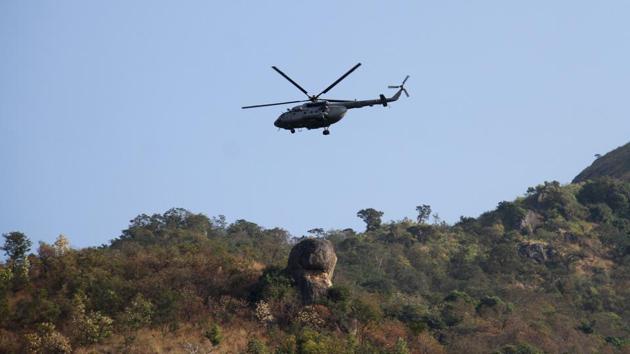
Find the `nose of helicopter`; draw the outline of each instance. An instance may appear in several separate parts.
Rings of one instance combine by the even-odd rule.
[[[279,118],[275,120],[274,125],[275,126],[280,128],[281,126],[281,119]]]

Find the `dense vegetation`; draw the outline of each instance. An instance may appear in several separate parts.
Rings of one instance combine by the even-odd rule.
[[[495,210],[449,225],[431,217],[431,206],[419,205],[416,218],[382,223],[380,211],[365,208],[357,213],[366,223],[367,231],[313,229],[313,237],[324,237],[334,243],[338,258],[333,287],[321,302],[303,307],[290,280],[282,271],[294,239],[283,229],[266,229],[242,219],[228,225],[222,217],[212,218],[175,208],[163,214],[137,216],[119,237],[100,247],[76,250],[69,247],[69,241],[61,235],[54,244],[39,243],[35,254],[28,254],[31,245],[26,235],[16,232],[4,234],[5,263],[0,266],[0,352],[154,352],[315,353],[615,353],[629,351],[630,300],[630,183],[606,177],[580,184],[561,185],[552,181],[528,190],[525,195],[512,202],[500,202]]]

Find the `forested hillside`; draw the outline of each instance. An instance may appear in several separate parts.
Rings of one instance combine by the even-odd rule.
[[[629,351],[630,300],[630,183],[615,179],[604,178],[568,185],[550,182],[531,188],[515,201],[499,203],[496,209],[475,218],[464,217],[452,226],[431,217],[431,206],[420,205],[414,218],[382,223],[380,211],[366,208],[357,214],[366,222],[366,231],[313,229],[312,236],[331,240],[338,256],[333,285],[326,298],[313,305],[303,306],[290,279],[283,271],[294,239],[282,228],[266,229],[242,219],[228,225],[223,217],[210,217],[175,208],[160,215],[141,215],[131,220],[129,227],[106,246],[73,250],[63,235],[53,244],[30,245],[27,235],[11,231],[3,236],[7,261],[0,266],[0,352],[67,352],[304,353],[620,353]]]

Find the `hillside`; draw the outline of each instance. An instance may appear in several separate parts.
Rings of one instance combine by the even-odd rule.
[[[573,183],[577,183],[585,181],[589,179],[594,179],[600,177],[610,177],[620,179],[630,183],[630,143],[627,144],[616,149],[596,159],[593,164],[585,169],[573,179]]]
[[[4,248],[10,250],[8,263],[0,265],[0,352],[50,352],[215,353],[617,353],[628,352],[630,322],[630,183],[611,179],[598,180],[563,186],[553,181],[528,189],[526,194],[476,218],[463,218],[452,226],[437,220],[429,223],[427,207],[419,208],[418,218],[381,223],[380,214],[363,210],[369,231],[339,230],[313,230],[314,235],[331,240],[338,256],[333,285],[326,298],[313,305],[302,306],[293,283],[282,271],[294,240],[282,228],[266,229],[242,219],[228,225],[222,217],[211,218],[181,209],[172,209],[163,214],[137,216],[112,243],[95,248],[72,250],[63,236],[51,245],[40,242],[35,253],[24,257],[28,239],[21,233],[6,233]]]

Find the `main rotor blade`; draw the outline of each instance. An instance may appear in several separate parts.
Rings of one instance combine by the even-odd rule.
[[[354,102],[354,100],[347,100],[331,99],[320,99],[321,101],[336,102]]]
[[[341,81],[344,79],[361,65],[361,63],[358,63],[352,68],[342,76],[334,82],[328,87],[320,93],[319,94],[314,97],[317,98],[323,94],[325,94],[326,93]]]
[[[290,82],[306,95],[306,96],[310,98],[307,91],[294,81],[288,76],[275,66],[272,66],[272,68]]]
[[[292,101],[276,103],[264,104],[247,106],[240,107],[243,109],[255,108],[262,107],[272,106],[288,104],[296,103],[307,102],[311,100],[298,100],[296,101]]]

